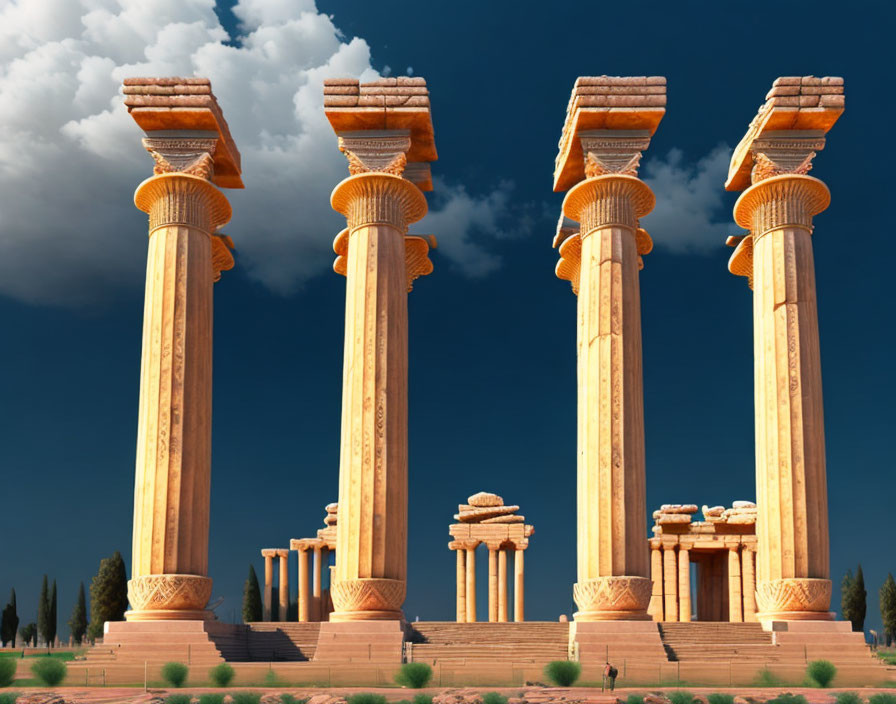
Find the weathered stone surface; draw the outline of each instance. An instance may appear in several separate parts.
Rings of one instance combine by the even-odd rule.
[[[503,498],[495,494],[484,492],[479,492],[468,498],[468,504],[472,507],[478,508],[487,507],[503,506],[504,502]]]

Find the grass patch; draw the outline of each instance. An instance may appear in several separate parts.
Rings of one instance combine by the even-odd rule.
[[[15,704],[16,700],[19,695],[19,692],[5,692],[0,694],[0,704]]]
[[[199,696],[199,704],[223,704],[224,696],[223,694],[211,693],[207,693]]]
[[[233,704],[259,704],[261,696],[258,692],[236,692],[232,694]]]
[[[896,695],[888,693],[878,693],[870,696],[868,700],[869,704],[896,704]]]
[[[765,704],[808,704],[804,695],[797,695],[790,693],[782,693],[777,697],[770,700]]]
[[[24,659],[51,658],[67,662],[75,659],[76,653],[69,651],[52,651],[49,653],[43,653],[26,655]],[[0,654],[0,660],[9,659],[22,659],[21,651],[5,651]]]
[[[734,704],[734,696],[729,694],[721,693],[714,693],[708,695],[707,700],[708,704]],[[847,702],[842,704],[848,704]]]
[[[633,693],[628,695],[626,699],[626,704],[644,704],[644,696],[640,694]]]
[[[190,704],[191,699],[190,695],[184,694],[173,694],[167,696],[165,700],[165,704]]]
[[[761,687],[779,687],[783,684],[780,678],[775,675],[767,668],[763,668],[759,672],[754,680],[754,685]]]
[[[863,699],[855,692],[840,692],[835,695],[836,704],[863,704]]]
[[[306,704],[307,699],[300,699],[291,694],[287,693],[280,694],[280,700],[281,704]]]
[[[672,704],[693,704],[694,700],[694,696],[689,692],[682,690],[678,690],[667,693],[667,696]]]
[[[433,697],[430,695],[421,694],[417,694],[413,696],[412,704],[432,704]]]
[[[347,704],[386,704],[386,700],[385,696],[371,693],[359,693],[349,696],[347,699]]]
[[[504,696],[497,692],[487,692],[482,695],[482,700],[483,704],[507,704],[508,699]]]

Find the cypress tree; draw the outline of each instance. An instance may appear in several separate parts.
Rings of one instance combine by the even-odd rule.
[[[852,621],[854,631],[864,632],[864,625],[867,609],[867,592],[865,588],[863,572],[861,564],[859,564],[856,572],[853,589],[854,593],[854,613]]]
[[[43,639],[45,643],[50,644],[49,632],[50,606],[48,583],[47,575],[44,575],[38,604],[37,621],[37,637]]]
[[[16,642],[16,637],[19,620],[17,613],[17,606],[15,589],[12,589],[10,599],[0,615],[0,640],[4,646],[8,643],[11,643],[11,647],[15,648]]]
[[[79,589],[77,601],[68,624],[70,628],[72,637],[74,641],[77,645],[81,645],[83,641],[87,628],[87,616],[84,585],[81,581]]]
[[[244,623],[261,621],[263,617],[263,611],[260,587],[254,567],[250,563],[248,575],[244,585],[242,609],[242,618]]]
[[[851,570],[847,570],[841,583],[841,612],[844,620],[852,621],[854,609],[854,589],[855,579]]]
[[[891,572],[887,577],[879,592],[881,614],[885,639],[888,647],[896,636],[896,583]]]
[[[57,605],[57,584],[54,578],[50,599],[49,612],[48,633],[49,637],[47,643],[48,646],[54,645],[58,628]]]
[[[95,640],[103,635],[105,622],[112,621],[122,621],[127,607],[127,577],[123,559],[117,550],[112,557],[101,560],[100,567],[90,586],[91,602],[91,617],[87,635],[90,640]]]

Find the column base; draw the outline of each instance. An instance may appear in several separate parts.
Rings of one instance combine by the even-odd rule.
[[[190,620],[214,620],[214,616],[204,609],[211,597],[212,580],[204,576],[185,574],[151,574],[137,576],[128,581],[128,598],[132,611],[126,613],[125,617],[127,621]]]
[[[406,589],[406,581],[381,578],[360,578],[336,581],[331,586],[331,594],[335,608],[328,619],[333,622],[384,621],[404,621],[404,616],[401,607],[405,599]]]
[[[329,617],[329,621],[334,622],[352,622],[375,621],[404,621],[404,615],[402,611],[382,610],[370,610],[366,611],[359,611],[345,612],[335,611],[330,613]]]
[[[612,576],[597,578],[574,584],[574,599],[580,610],[574,614],[574,620],[578,622],[607,621],[648,621],[653,619],[647,612],[653,589],[653,581],[649,578],[633,576]]]
[[[214,613],[208,610],[159,610],[130,610],[125,613],[125,620],[129,622],[164,621],[212,621],[216,620]]]
[[[763,625],[778,621],[830,621],[835,617],[829,610],[832,592],[832,584],[830,580],[813,578],[787,578],[763,581],[757,584],[756,596],[757,608],[756,617]]]

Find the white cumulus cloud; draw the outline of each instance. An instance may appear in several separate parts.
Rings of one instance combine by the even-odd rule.
[[[140,131],[124,110],[118,88],[125,77],[145,75],[196,75],[209,77],[242,155],[246,191],[226,191],[234,207],[234,220],[225,230],[236,239],[239,266],[273,291],[288,294],[312,276],[329,271],[332,237],[343,225],[329,206],[329,190],[348,173],[322,109],[322,81],[331,75],[375,79],[368,44],[361,38],[346,39],[328,16],[319,12],[313,0],[239,0],[232,10],[239,22],[239,36],[230,38],[216,16],[214,0],[13,0],[0,7],[0,228],[0,294],[39,304],[72,305],[97,302],[122,287],[141,288],[145,261],[145,217],[131,204],[134,187],[151,173],[151,161],[140,145]],[[463,188],[446,186],[428,223],[440,238],[442,250],[465,271],[476,276],[497,260],[478,257],[468,229],[496,227],[510,195],[506,184],[489,194],[471,196]]]
[[[641,175],[656,194],[656,205],[652,213],[644,218],[644,226],[651,234],[657,247],[664,247],[675,253],[703,253],[723,245],[728,235],[741,230],[732,222],[730,211],[727,207],[724,188],[731,151],[726,145],[719,145],[695,163],[685,162],[681,150],[671,149],[665,157],[646,159]]]

